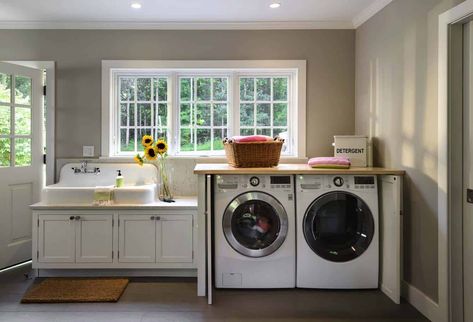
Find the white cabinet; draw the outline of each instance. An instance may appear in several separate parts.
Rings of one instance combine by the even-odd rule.
[[[37,256],[38,262],[47,263],[63,263],[86,262],[97,263],[112,262],[113,242],[113,216],[108,214],[99,214],[95,215],[91,214],[80,215],[72,214],[45,214],[38,216],[38,243]]]
[[[39,262],[48,263],[48,262],[63,263],[71,263],[75,261],[75,223],[72,216],[66,215],[40,215],[38,221],[38,242],[37,257]]]
[[[196,267],[194,255],[194,248],[197,244],[195,223],[196,209],[187,206],[181,210],[177,204],[171,209],[42,209],[33,211],[33,268],[49,270],[60,269],[134,269],[143,271],[135,274],[145,274],[152,269],[156,269],[155,274],[163,276],[194,276]]]
[[[186,215],[163,215],[157,221],[157,248],[156,256],[158,262],[165,262],[184,263],[193,261],[193,217]]]
[[[75,221],[75,233],[76,241],[75,245],[76,253],[76,262],[109,263],[113,262],[113,215],[80,215]]]
[[[143,215],[132,214],[128,215],[119,215],[119,250],[118,261],[124,263],[154,263],[156,259],[156,231],[154,215]]]
[[[119,262],[124,263],[192,263],[193,259],[194,234],[193,233],[193,215],[165,215],[151,213],[146,215],[130,214],[119,214]]]

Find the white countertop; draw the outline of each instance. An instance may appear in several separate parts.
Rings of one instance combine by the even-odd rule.
[[[101,210],[118,210],[125,209],[144,210],[167,209],[177,209],[175,208],[193,210],[197,209],[197,196],[181,196],[174,198],[175,202],[167,203],[169,202],[158,201],[154,203],[144,204],[115,204],[103,206],[88,204],[48,204],[43,202],[39,202],[30,206],[30,208],[34,210],[55,209],[61,210],[62,209],[66,209]]]

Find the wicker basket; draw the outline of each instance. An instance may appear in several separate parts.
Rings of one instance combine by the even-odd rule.
[[[237,143],[233,142],[230,140],[224,140],[224,145],[226,157],[229,164],[234,167],[243,168],[268,167],[277,166],[279,162],[281,151],[284,141],[279,139],[278,140],[265,142]]]

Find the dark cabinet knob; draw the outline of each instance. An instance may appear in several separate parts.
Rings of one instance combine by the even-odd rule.
[[[74,220],[75,217],[74,216],[70,216],[69,220],[70,218],[70,220]]]

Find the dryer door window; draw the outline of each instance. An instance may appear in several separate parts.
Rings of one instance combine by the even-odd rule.
[[[223,230],[226,238],[231,247],[241,254],[250,257],[260,257],[267,256],[277,250],[282,244],[286,238],[288,227],[288,222],[287,215],[282,205],[273,197],[265,193],[259,192],[249,192],[241,195],[234,199],[228,206],[224,214],[223,223]]]
[[[354,259],[362,255],[369,246],[372,240],[375,230],[374,220],[371,211],[364,201],[355,195],[347,192],[330,192],[320,197],[313,202],[307,210],[304,218],[303,227],[304,235],[308,244],[317,255],[327,260],[334,262],[346,262]]]

